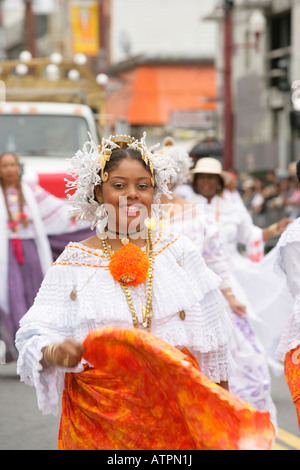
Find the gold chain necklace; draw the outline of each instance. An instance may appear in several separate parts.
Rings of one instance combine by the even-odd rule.
[[[148,272],[148,289],[146,305],[142,301],[142,308],[143,320],[142,324],[144,328],[150,331],[151,327],[152,311],[152,301],[153,279],[154,261],[153,244],[151,230],[148,230],[147,245],[147,253],[149,260],[150,266]],[[139,323],[137,315],[135,311],[129,286],[124,283],[120,282],[120,286],[125,294],[126,298],[132,318],[134,328],[138,328]],[[109,243],[107,237],[101,240],[104,252],[110,261],[113,251]]]

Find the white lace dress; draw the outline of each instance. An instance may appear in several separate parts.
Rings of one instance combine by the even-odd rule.
[[[16,344],[19,352],[18,369],[22,381],[36,387],[38,404],[44,414],[50,413],[57,414],[59,394],[63,389],[65,368],[51,368],[43,370],[40,361],[42,357],[41,349],[54,342],[60,342],[71,336],[78,341],[83,341],[89,331],[107,325],[111,325],[132,328],[132,321],[125,295],[118,282],[114,281],[108,269],[108,260],[101,251],[90,249],[78,243],[70,243],[48,272],[32,307],[22,319],[16,338]],[[197,357],[202,372],[214,382],[228,380],[230,368],[228,342],[231,326],[219,288],[220,279],[207,267],[197,248],[187,237],[159,234],[154,239],[155,259],[153,285],[153,312],[151,332],[173,346],[186,347]],[[135,309],[141,323],[142,300],[145,295],[145,283],[130,289]],[[76,300],[71,300],[70,293],[75,289],[77,293]],[[82,371],[84,360],[73,371]],[[180,314],[183,310],[185,315]]]
[[[293,222],[281,236],[277,246],[277,257],[275,265],[275,270],[280,276],[284,276],[287,280],[294,302],[290,312],[290,316],[283,330],[279,345],[276,354],[279,360],[284,361],[286,354],[293,349],[300,345],[300,217]]]
[[[247,307],[247,316],[243,319],[233,312],[228,311],[234,328],[229,342],[230,352],[234,361],[234,371],[231,376],[230,383],[230,391],[246,401],[259,410],[270,412],[273,425],[277,428],[276,408],[272,398],[271,389],[271,379],[268,365],[267,350],[265,346],[271,344],[275,334],[268,336],[270,325],[265,325],[262,320],[263,315],[257,312],[262,304],[266,305],[267,301],[260,294],[260,289],[264,293],[270,285],[267,281],[268,270],[260,273],[261,263],[254,262],[239,253],[238,248],[238,243],[245,245],[247,251],[253,259],[260,259],[263,252],[263,246],[262,229],[255,226],[245,208],[242,204],[229,202],[219,196],[215,196],[209,205],[206,198],[185,188],[185,196],[188,201],[197,205],[205,224],[218,227],[220,238],[222,242],[222,267],[219,271],[220,278],[224,276],[225,286],[230,286],[236,298]],[[203,244],[205,261],[210,263],[212,270],[218,269],[219,257],[216,251],[217,245]],[[275,283],[267,294],[267,300],[275,293],[277,299],[276,285],[280,284],[274,272]],[[189,228],[183,233],[189,237]],[[196,241],[194,234],[192,238]]]

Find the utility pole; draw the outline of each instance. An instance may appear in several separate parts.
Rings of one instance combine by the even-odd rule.
[[[31,52],[33,58],[37,56],[36,45],[36,20],[32,5],[32,0],[25,0],[25,11],[24,34],[24,45],[27,50]]]
[[[3,19],[3,4],[2,0],[0,0],[0,60],[5,60],[6,56],[6,50],[5,52],[6,42],[5,29]]]
[[[223,91],[224,99],[223,97],[224,111],[224,154],[223,158],[224,162],[224,169],[228,171],[233,169],[234,165],[233,134],[233,127],[232,94],[232,17],[232,11],[234,2],[232,1],[224,0],[224,72]]]

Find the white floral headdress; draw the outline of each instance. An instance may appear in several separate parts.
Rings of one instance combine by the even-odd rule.
[[[164,141],[160,153],[167,155],[172,158],[177,168],[176,176],[171,176],[170,183],[172,190],[173,190],[178,186],[189,181],[190,175],[190,171],[193,165],[193,159],[189,155],[185,148],[175,144],[175,142],[172,137],[167,137]]]
[[[146,143],[146,132],[139,141],[130,136],[121,135],[115,136],[111,136],[107,139],[103,138],[99,146],[94,142],[90,134],[88,133],[90,140],[84,144],[82,150],[78,150],[71,160],[71,166],[69,172],[73,177],[73,181],[65,179],[67,188],[66,193],[72,190],[73,194],[66,194],[73,207],[73,212],[81,220],[90,221],[92,230],[96,227],[102,233],[107,223],[107,214],[103,206],[96,201],[94,194],[95,187],[101,184],[107,180],[108,175],[105,171],[105,166],[110,157],[112,150],[120,147],[117,142],[126,142],[128,147],[139,151],[142,159],[149,168],[152,176],[152,183],[154,186],[154,196],[152,208],[152,215],[157,221],[161,212],[160,201],[161,196],[165,195],[171,200],[172,194],[168,186],[170,179],[176,175],[176,165],[172,158],[168,155],[164,155],[155,151],[161,144],[157,144],[148,149]]]

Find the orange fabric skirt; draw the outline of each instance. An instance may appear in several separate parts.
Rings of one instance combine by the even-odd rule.
[[[298,419],[299,431],[300,429],[300,344],[298,347],[292,350],[286,354],[285,359],[285,375],[286,381],[290,390],[297,413]]]
[[[197,366],[194,357],[169,345],[144,330],[105,327],[89,334],[84,343],[86,350],[84,357],[94,368],[87,367],[82,373],[66,373],[58,447],[60,449],[146,450],[223,450],[246,449],[270,449],[275,436],[275,432],[268,413],[258,411],[242,400],[212,382],[203,375]]]

